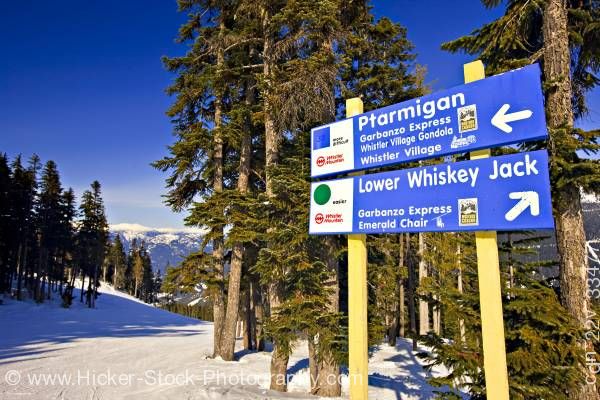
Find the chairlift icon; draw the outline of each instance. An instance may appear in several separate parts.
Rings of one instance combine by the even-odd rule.
[[[445,226],[445,225],[440,215],[439,217],[435,218],[436,222],[436,227],[440,228],[444,228]]]

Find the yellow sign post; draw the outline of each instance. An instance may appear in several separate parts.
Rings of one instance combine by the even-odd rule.
[[[509,400],[509,393],[502,306],[500,270],[497,243],[497,235],[495,231],[479,231],[475,233],[476,239],[480,301],[486,393],[488,400]],[[367,259],[366,234],[349,234],[348,239],[348,280],[349,350],[350,400],[366,400],[368,396],[368,353],[367,308],[368,304],[367,281]],[[480,60],[464,65],[464,78],[466,83],[486,78],[483,64]],[[346,100],[346,118],[363,113],[363,103],[359,97]],[[486,158],[490,156],[490,149],[471,152],[470,159]]]
[[[475,233],[476,239],[477,258],[483,345],[484,366],[487,400],[509,400],[509,392],[502,307],[501,285],[497,239],[496,231],[479,231]],[[465,83],[471,82],[486,78],[482,61],[478,60],[464,65],[464,75]],[[470,159],[478,159],[490,157],[490,149],[471,152]]]
[[[367,313],[368,302],[367,283],[367,259],[366,234],[349,234],[348,239],[348,315],[349,337],[349,388],[351,400],[368,400],[368,336]],[[346,118],[363,113],[363,102],[359,97],[346,100]]]

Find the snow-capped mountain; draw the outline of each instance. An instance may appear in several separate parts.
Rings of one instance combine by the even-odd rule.
[[[120,224],[110,225],[111,239],[118,234],[123,242],[126,251],[129,251],[132,241],[135,240],[144,242],[145,246],[148,249],[154,270],[160,270],[163,274],[167,264],[176,265],[185,257],[191,253],[198,251],[202,242],[204,234],[203,230],[192,228],[152,228],[137,224],[133,224],[122,223]]]
[[[149,252],[155,270],[159,270],[163,273],[167,264],[176,265],[186,256],[199,250],[205,233],[201,230],[194,228],[185,228],[181,229],[171,228],[153,228],[135,224],[117,224],[111,226],[111,240],[114,235],[119,234],[124,244],[126,251],[128,251],[134,239],[144,242]],[[600,199],[592,195],[584,194],[582,198],[582,205],[584,213],[584,224],[588,242],[600,243]],[[544,232],[550,238],[542,242],[540,251],[542,259],[557,259],[556,247],[552,231]],[[211,252],[210,245],[204,251]]]

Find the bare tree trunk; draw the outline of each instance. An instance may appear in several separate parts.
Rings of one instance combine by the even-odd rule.
[[[507,298],[510,299],[511,297],[511,292],[514,287],[514,278],[513,253],[512,246],[513,248],[512,234],[508,232],[507,236],[508,246],[508,262],[509,276],[507,284]]]
[[[26,257],[22,255],[23,251],[23,244],[19,243],[17,254],[17,293],[16,297],[18,301],[22,299],[21,295],[22,287],[23,273],[23,269],[22,258]]]
[[[118,287],[117,285],[118,283],[117,279],[118,275],[119,255],[117,255],[117,259],[115,260],[114,261],[113,281],[113,286],[116,290]]]
[[[40,302],[44,300],[41,294],[41,281],[42,269],[44,249],[40,248],[37,265],[34,266],[35,270],[32,274],[33,284],[34,282],[33,289],[33,297],[36,302]]]
[[[405,311],[405,280],[402,275],[405,264],[406,257],[405,256],[405,251],[404,238],[405,234],[401,233],[399,236],[399,273],[400,277],[399,286],[399,326],[398,333],[400,337],[405,337],[405,318],[406,320]]]
[[[461,247],[459,242],[457,245],[457,269],[458,273],[457,280],[457,289],[459,293],[463,294],[463,279],[462,275],[461,252]],[[462,345],[466,344],[466,337],[465,324],[464,319],[460,318],[458,322],[459,322],[459,330],[460,338]]]
[[[569,183],[556,191],[553,196],[554,202],[557,248],[559,255],[559,264],[561,303],[578,322],[582,329],[584,329],[590,305],[587,277],[588,262],[579,187]],[[546,114],[548,126],[551,130],[550,149],[553,156],[560,156],[560,149],[557,142],[561,136],[570,135],[574,120],[571,101],[572,95],[570,77],[570,60],[567,0],[548,0],[543,15],[544,59],[544,81],[553,85],[547,92],[546,106],[547,110]],[[570,395],[572,399],[583,400],[599,399],[595,385],[589,385],[583,380],[578,393]],[[585,347],[583,339],[580,344]]]
[[[427,301],[419,299],[419,335],[425,335],[429,332],[430,328],[429,321],[429,306]],[[419,269],[419,285],[422,283],[423,279],[427,277],[427,266],[424,257],[425,250],[424,235],[423,233],[418,233],[418,239]]]
[[[279,342],[280,338],[273,338],[273,349],[271,359],[270,373],[271,377],[270,385],[270,389],[283,392],[287,391],[287,367],[289,359],[289,355],[283,350],[284,346]],[[271,282],[269,286],[269,296],[270,314],[271,318],[277,318],[278,310],[282,302],[282,289],[279,282]]]
[[[433,331],[438,335],[440,335],[441,331],[441,310],[439,305],[440,303],[440,299],[439,295],[434,295],[435,305],[434,303],[432,314],[433,312]]]
[[[254,350],[254,344],[252,322],[252,310],[250,296],[250,286],[249,284],[242,293],[243,309],[243,348],[246,350]]]
[[[405,284],[403,280],[400,282],[399,295],[399,304],[400,308],[399,319],[399,336],[401,337],[405,337],[405,326],[406,322],[405,307],[404,302],[405,304]]]
[[[406,234],[406,238],[408,277],[408,308],[410,323],[410,332],[413,339],[413,350],[417,350],[417,337],[416,318],[415,295],[416,288],[415,279],[415,258],[412,252],[410,238],[410,234]]]
[[[254,324],[253,328],[254,335],[256,342],[256,351],[264,351],[265,345],[263,334],[263,324],[265,315],[263,301],[263,294],[262,287],[256,277],[252,277],[251,284],[252,289],[251,291],[253,312],[254,318]]]
[[[221,357],[228,362],[234,360],[234,352],[236,337],[236,327],[239,313],[240,297],[241,276],[242,270],[243,244],[237,242],[233,248],[231,268],[230,270],[227,303],[226,311],[221,340]]]
[[[327,397],[339,397],[341,394],[341,382],[339,374],[339,366],[331,352],[326,352],[322,357],[319,364],[318,377],[318,381],[316,393],[318,396]]]
[[[80,302],[83,303],[84,292],[85,286],[85,273],[86,272],[82,271],[82,281],[80,295]]]
[[[243,333],[244,325],[244,320],[242,319],[240,320],[238,320],[236,324],[236,338],[241,337]]]
[[[274,343],[272,356],[271,360],[270,371],[271,378],[270,385],[270,389],[279,391],[283,392],[287,391],[287,367],[289,359],[288,355],[282,351],[280,346]]]
[[[309,335],[307,339],[308,347],[309,361],[310,383],[310,393],[314,395],[318,389],[318,382],[319,368],[315,346],[316,337]]]
[[[96,265],[94,269],[94,278],[92,292],[90,304],[90,308],[95,308],[95,302],[97,297],[98,285],[98,266]]]
[[[88,280],[88,285],[86,293],[86,305],[88,305],[88,308],[91,308],[92,286],[92,284],[93,276],[90,276]]]
[[[137,299],[138,295],[139,283],[139,280],[136,276],[135,281],[134,290],[134,294],[133,294]]]
[[[338,376],[340,372],[339,367],[331,350],[331,343],[325,346],[322,342],[319,347],[321,351],[318,370],[318,381],[315,394],[319,396],[328,397],[339,397],[341,394],[341,381]],[[334,237],[328,236],[324,239],[324,256],[328,271],[328,275],[327,280],[324,284],[329,293],[327,304],[327,312],[335,314],[339,312],[339,301],[338,262],[335,251],[337,247]]]

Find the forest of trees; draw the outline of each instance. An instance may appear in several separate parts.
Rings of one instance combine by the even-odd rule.
[[[179,9],[188,16],[176,40],[187,47],[186,55],[164,59],[165,67],[176,76],[168,91],[175,99],[168,113],[173,122],[175,140],[166,156],[152,165],[167,174],[167,203],[175,212],[187,211],[186,224],[209,229],[202,247],[212,244],[212,252],[199,251],[168,272],[164,285],[184,291],[193,290],[200,281],[206,283],[214,318],[214,356],[233,361],[237,321],[244,320],[244,347],[263,351],[266,339],[272,343],[271,388],[285,392],[288,358],[299,337],[307,340],[312,393],[323,396],[340,396],[339,376],[341,364],[347,364],[347,269],[345,236],[308,237],[310,128],[344,117],[344,99],[361,96],[367,111],[428,93],[424,80],[425,68],[415,63],[415,52],[404,27],[385,18],[374,18],[368,1],[314,0],[178,0]],[[595,300],[588,294],[587,262],[580,196],[581,191],[600,193],[600,163],[589,155],[598,152],[597,133],[574,128],[574,120],[586,114],[585,94],[599,83],[596,73],[600,67],[600,3],[596,1],[533,0],[482,0],[487,7],[506,6],[503,16],[466,36],[442,45],[447,51],[462,51],[484,61],[489,75],[537,62],[542,66],[550,141],[526,145],[522,149],[547,148],[550,152],[558,260],[542,260],[532,257],[544,235],[535,232],[505,233],[499,236],[508,368],[511,399],[598,399],[596,385],[585,383],[585,350],[592,351],[582,337]],[[369,235],[369,337],[373,344],[386,340],[393,345],[399,336],[430,344],[434,352],[420,355],[431,363],[449,366],[449,375],[430,380],[435,385],[467,388],[473,399],[485,399],[474,234]],[[552,265],[559,267],[557,279],[544,279]],[[455,393],[439,393],[440,398],[461,398]],[[515,150],[495,149],[494,155]]]
[[[108,236],[108,229],[101,192],[100,182],[94,181],[83,194],[78,209],[73,189],[63,189],[56,163],[49,160],[43,167],[39,156],[33,155],[25,166],[20,155],[10,161],[5,153],[0,156],[0,293],[11,293],[18,300],[29,298],[40,303],[51,299],[53,293],[58,293],[65,308],[72,304],[76,278],[81,280],[80,302],[85,301],[90,308],[94,306],[99,285],[99,273],[104,260]]]
[[[157,296],[162,285],[162,279],[160,275],[160,271],[154,271],[150,257],[144,243],[134,239],[128,252],[126,253],[121,237],[117,234],[108,248],[107,253],[102,270],[103,281],[112,284],[114,288],[125,292],[146,302],[152,304],[157,302]]]
[[[0,154],[0,255],[0,293],[9,293],[19,300],[30,298],[39,303],[52,299],[52,293],[58,293],[65,308],[72,304],[77,278],[81,285],[79,293],[80,301],[93,308],[98,295],[98,288],[103,281],[148,303],[156,302],[161,283],[160,273],[153,271],[149,255],[143,243],[134,240],[127,255],[119,234],[110,242],[109,228],[101,195],[101,184],[95,180],[83,194],[78,208],[75,193],[71,188],[63,189],[56,163],[49,160],[43,167],[37,155],[32,156],[25,167],[20,155],[11,162],[5,154]]]

